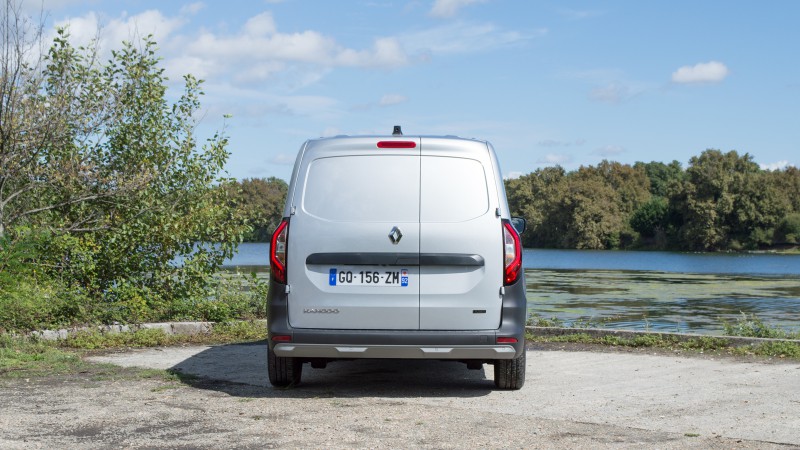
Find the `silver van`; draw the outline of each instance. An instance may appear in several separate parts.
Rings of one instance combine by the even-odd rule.
[[[304,362],[321,369],[332,360],[362,358],[396,358],[464,361],[471,369],[481,369],[484,363],[494,364],[494,383],[501,389],[520,389],[525,378],[525,339],[526,300],[519,232],[524,228],[524,220],[511,219],[496,154],[489,142],[451,137],[403,136],[397,126],[392,136],[346,136],[308,140],[300,149],[293,170],[282,222],[271,237],[270,258],[271,273],[268,300],[268,370],[270,383],[279,387],[299,384]]]

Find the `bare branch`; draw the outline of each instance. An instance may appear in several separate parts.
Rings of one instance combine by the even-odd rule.
[[[10,217],[8,221],[9,223],[14,222],[22,218],[42,212],[60,208],[67,206],[90,201],[105,197],[109,197],[112,195],[108,194],[106,195],[89,195],[76,198],[70,200],[55,204],[45,206],[21,212]]]

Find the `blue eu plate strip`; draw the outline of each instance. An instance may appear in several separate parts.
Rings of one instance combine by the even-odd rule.
[[[336,286],[337,273],[337,269],[333,268],[331,268],[329,272],[329,285],[332,286]]]

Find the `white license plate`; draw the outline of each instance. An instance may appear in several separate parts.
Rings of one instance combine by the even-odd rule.
[[[396,287],[408,287],[409,283],[409,271],[406,269],[363,267],[355,268],[330,268],[328,280],[330,286],[373,286]]]

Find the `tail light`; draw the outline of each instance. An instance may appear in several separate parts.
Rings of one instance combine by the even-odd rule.
[[[289,223],[287,218],[283,220],[276,229],[271,238],[270,245],[270,272],[271,276],[275,281],[286,284],[287,276],[286,265],[287,253],[288,227]]]
[[[522,254],[521,243],[519,235],[508,220],[504,219],[502,222],[504,247],[504,285],[510,285],[516,282],[519,278],[522,272]]]

